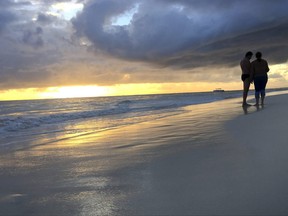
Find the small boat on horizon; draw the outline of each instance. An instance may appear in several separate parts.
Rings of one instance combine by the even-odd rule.
[[[214,92],[226,92],[224,90],[220,88],[216,88],[216,89],[212,91]]]

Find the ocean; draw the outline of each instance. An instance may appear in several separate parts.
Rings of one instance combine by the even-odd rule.
[[[83,98],[0,102],[0,177],[1,181],[0,204],[0,215],[151,215],[160,214],[164,215],[199,214],[209,214],[216,211],[220,214],[239,212],[247,205],[254,212],[262,209],[267,213],[266,203],[272,202],[280,213],[285,211],[285,202],[275,203],[274,197],[280,195],[278,200],[283,200],[283,187],[275,187],[286,182],[282,177],[285,161],[286,156],[285,149],[285,125],[277,116],[282,116],[286,106],[284,102],[269,96],[288,92],[269,92],[266,105],[259,108],[252,106],[246,110],[241,108],[241,91],[217,92],[111,97]],[[249,131],[255,127],[255,118],[259,123],[273,121],[268,132],[258,143],[262,130],[258,131],[258,136],[249,137]],[[279,176],[274,188],[270,181],[261,181]],[[263,165],[273,166],[269,173]],[[274,124],[281,125],[276,130],[272,129]],[[253,89],[249,98],[253,100]],[[243,137],[243,130],[248,136]],[[267,129],[267,123],[262,128]],[[271,196],[262,196],[270,193]]]
[[[161,118],[186,112],[185,107],[190,105],[207,103],[232,98],[241,97],[242,91],[227,91],[223,92],[186,93],[176,94],[147,95],[135,96],[104,97],[84,98],[35,100],[19,101],[0,101],[0,148],[11,148],[30,143],[35,139],[39,140],[39,137],[46,142],[50,142],[57,141],[57,137],[65,138],[91,133],[97,133],[97,131],[109,130],[115,128]],[[37,143],[38,146],[43,143]]]

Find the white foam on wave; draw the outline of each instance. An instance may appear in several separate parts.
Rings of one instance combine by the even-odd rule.
[[[218,100],[224,99],[227,97],[235,97],[235,94],[231,94],[227,93],[223,94],[203,93],[188,93],[186,94],[176,94],[141,96],[117,97],[104,98],[78,99],[42,101],[33,101],[33,106],[28,102],[18,103],[20,102],[2,103],[1,106],[6,113],[2,112],[0,116],[0,133],[10,132],[14,132],[26,129],[38,127],[49,124],[56,124],[74,121],[104,117],[114,116],[117,115],[119,120],[126,118],[130,118],[155,114],[159,111],[170,112],[189,105],[212,102]],[[15,110],[13,111],[13,106]]]

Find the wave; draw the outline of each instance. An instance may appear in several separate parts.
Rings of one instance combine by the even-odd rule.
[[[137,107],[133,108],[130,106],[134,103],[130,100],[126,100],[115,104],[111,108],[105,109],[84,111],[74,112],[68,112],[53,114],[31,115],[10,116],[4,117],[0,117],[0,128],[1,128],[0,132],[7,131],[11,132],[29,128],[38,127],[45,124],[51,124],[64,123],[70,121],[84,119],[100,117],[105,117],[113,115],[117,115],[121,114],[142,112],[143,116],[147,112],[154,110],[166,108],[164,107]]]
[[[84,119],[98,117],[104,117],[104,116],[120,114],[124,113],[129,112],[129,108],[126,108],[122,107],[118,109],[117,108],[113,109],[105,110],[90,111],[86,111],[67,113],[53,114],[38,116],[21,116],[13,117],[13,116],[0,119],[0,126],[2,129],[2,131],[17,131],[21,129],[26,129],[34,127],[38,127],[44,124],[50,124],[61,123],[74,120]]]
[[[234,97],[230,95],[226,95],[221,98],[215,98],[215,95],[211,94],[196,94],[161,95],[153,96],[139,96],[121,97],[111,98],[103,100],[95,98],[90,100],[84,99],[76,103],[70,99],[71,104],[66,104],[70,101],[62,101],[63,105],[56,108],[51,107],[51,101],[42,102],[41,107],[48,107],[50,108],[42,112],[37,112],[37,110],[30,110],[33,112],[25,112],[15,115],[4,115],[0,116],[0,132],[10,132],[37,127],[48,124],[56,124],[65,123],[71,121],[79,121],[91,118],[102,118],[114,115],[118,115],[117,118],[122,119],[140,116],[150,115],[164,110],[174,110],[186,106],[196,104],[212,102],[216,100],[225,99],[225,97]],[[119,116],[124,113],[126,115]]]

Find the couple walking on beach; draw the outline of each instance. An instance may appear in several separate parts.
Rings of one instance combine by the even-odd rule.
[[[269,70],[268,64],[266,60],[262,59],[262,54],[261,52],[257,52],[255,56],[256,56],[256,60],[252,62],[250,62],[251,58],[252,58],[253,54],[251,51],[247,52],[244,58],[240,63],[241,68],[242,70],[242,74],[241,78],[243,82],[243,100],[242,107],[249,106],[251,105],[246,102],[250,86],[250,84],[254,82],[256,105],[257,106],[259,106],[260,95],[261,97],[261,105],[264,105],[265,93],[266,83],[267,85],[268,80],[268,76],[267,74],[270,69]]]

